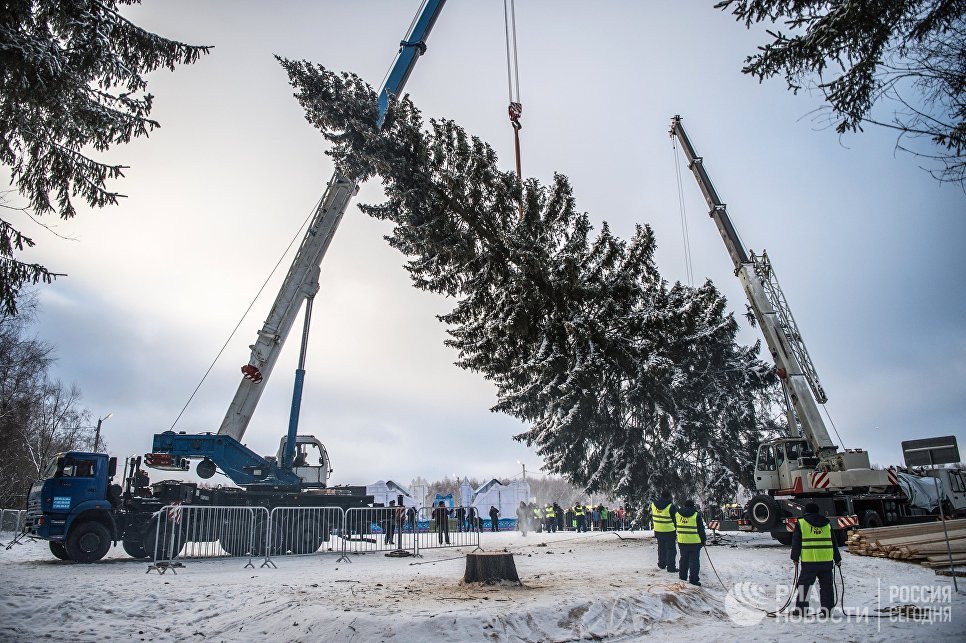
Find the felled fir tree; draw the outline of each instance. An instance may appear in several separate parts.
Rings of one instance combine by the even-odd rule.
[[[548,185],[501,170],[492,148],[448,119],[431,120],[427,129],[417,108],[407,99],[392,102],[382,131],[376,130],[376,92],[354,75],[333,73],[319,66],[280,59],[310,122],[333,144],[329,152],[342,172],[361,181],[376,175],[384,181],[386,201],[360,207],[368,214],[395,224],[388,242],[407,257],[406,267],[416,287],[453,298],[456,306],[440,319],[446,324],[461,367],[480,373],[497,386],[497,410],[527,422],[531,429],[514,437],[536,448],[549,472],[561,473],[590,492],[601,492],[638,501],[660,488],[732,492],[736,483],[751,484],[751,466],[761,433],[753,396],[771,382],[770,370],[756,358],[757,348],[736,345],[737,326],[723,297],[709,281],[697,289],[665,282],[654,263],[655,237],[649,226],[639,226],[629,241],[613,236],[605,222],[596,235],[587,214],[578,211],[569,181],[558,173]]]

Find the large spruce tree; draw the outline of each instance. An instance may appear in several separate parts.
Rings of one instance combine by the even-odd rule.
[[[547,185],[500,170],[494,150],[450,120],[431,120],[428,129],[410,100],[393,101],[382,131],[375,129],[376,92],[354,75],[331,73],[320,66],[280,59],[308,118],[334,146],[329,151],[342,173],[361,181],[377,174],[383,181],[387,199],[382,204],[361,206],[364,212],[395,224],[388,241],[408,258],[406,266],[416,287],[455,299],[453,311],[443,316],[461,367],[481,373],[498,387],[497,410],[527,422],[531,428],[515,438],[536,447],[548,471],[562,474],[589,491],[640,500],[656,488],[732,492],[736,483],[750,484],[750,464],[761,434],[753,396],[771,382],[770,370],[756,358],[757,348],[735,345],[737,326],[722,296],[709,281],[697,289],[664,281],[654,263],[655,237],[649,226],[638,227],[630,241],[616,238],[604,223],[596,235],[587,214],[578,211],[568,179],[559,174]],[[522,220],[516,207],[523,200]]]

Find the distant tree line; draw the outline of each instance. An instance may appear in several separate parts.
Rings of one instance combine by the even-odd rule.
[[[46,465],[56,453],[77,449],[91,450],[95,444],[90,411],[81,405],[81,393],[76,385],[68,385],[52,376],[50,370],[55,360],[52,346],[32,335],[30,326],[36,310],[35,300],[28,291],[18,298],[19,316],[0,308],[0,508],[23,508],[30,485],[39,478]]]

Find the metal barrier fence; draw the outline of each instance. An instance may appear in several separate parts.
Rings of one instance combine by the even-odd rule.
[[[418,510],[414,526],[414,535],[416,543],[416,554],[422,549],[456,547],[471,547],[480,548],[480,536],[483,523],[479,520],[459,520],[453,517],[455,512],[445,507],[423,507]]]
[[[12,509],[0,509],[0,532],[6,531],[19,532],[25,527],[26,516],[26,510]]]
[[[278,507],[270,510],[260,507],[214,507],[183,505],[167,505],[151,519],[143,543],[144,553],[156,563],[169,564],[176,558],[248,557],[248,566],[253,566],[253,558],[264,558],[262,565],[274,565],[272,558],[315,554],[322,550],[340,554],[340,560],[349,560],[348,553],[407,551],[416,556],[420,549],[455,547],[480,547],[481,522],[459,521],[451,516],[452,511],[442,507],[445,517],[440,521],[440,508],[426,507],[418,510],[387,507],[342,509],[335,507]]]
[[[247,507],[169,505],[161,509],[152,519],[146,532],[143,547],[146,553],[155,563],[168,562],[175,558],[247,557],[251,566],[252,558],[266,556],[270,522],[267,508]]]
[[[377,507],[375,508],[351,508],[346,511],[342,530],[340,534],[342,542],[342,559],[348,560],[347,553],[366,553],[370,552],[400,550],[416,552],[416,545],[415,541],[416,527],[412,520],[413,512],[407,512],[404,508],[390,507]]]
[[[344,528],[345,514],[341,508],[333,507],[277,507],[271,510],[267,535],[267,545],[265,549],[266,563],[270,563],[272,557],[315,554],[322,548],[332,550],[333,546],[325,544],[331,542],[334,534],[341,534]]]

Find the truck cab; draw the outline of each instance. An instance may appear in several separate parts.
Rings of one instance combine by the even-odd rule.
[[[133,557],[142,558],[147,556],[145,537],[151,535],[149,525],[154,514],[163,504],[163,500],[152,497],[147,476],[140,468],[140,459],[130,462],[130,473],[125,480],[126,490],[112,481],[117,473],[117,459],[101,453],[72,451],[54,455],[43,473],[43,478],[33,483],[29,491],[26,521],[26,533],[33,537],[48,540],[51,552],[59,559],[87,563],[101,559],[118,540],[123,540],[124,550]]]
[[[111,512],[121,500],[121,486],[109,484],[116,473],[117,460],[104,454],[72,451],[55,455],[44,471],[43,478],[32,485],[28,497],[26,528],[30,535],[51,541],[51,551],[59,558],[86,559],[102,549],[106,552],[117,528]]]
[[[934,468],[923,471],[923,475],[939,480],[942,508],[943,514],[959,518],[966,516],[966,475],[963,470],[950,468]]]

